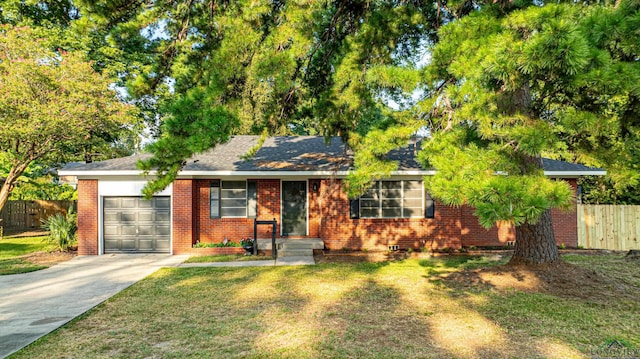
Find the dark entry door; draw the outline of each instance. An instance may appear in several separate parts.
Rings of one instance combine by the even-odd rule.
[[[282,234],[286,236],[305,236],[307,227],[306,218],[306,202],[307,198],[306,187],[306,181],[282,181],[282,203],[283,208],[282,219]]]

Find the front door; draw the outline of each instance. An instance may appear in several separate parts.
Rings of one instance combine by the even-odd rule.
[[[285,236],[306,236],[307,222],[306,224],[307,216],[306,209],[307,190],[306,181],[282,181],[282,205],[283,209],[282,216],[282,234]]]

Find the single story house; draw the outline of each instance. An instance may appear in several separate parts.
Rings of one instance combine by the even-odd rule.
[[[156,252],[178,254],[190,253],[195,242],[239,241],[242,237],[253,236],[254,220],[277,220],[277,237],[322,240],[326,249],[354,249],[385,250],[393,245],[401,249],[438,248],[459,248],[465,246],[501,246],[514,241],[514,229],[507,222],[487,231],[479,225],[472,208],[444,206],[433,200],[422,184],[423,176],[435,174],[434,170],[424,170],[415,160],[415,143],[389,154],[390,158],[399,161],[399,166],[390,179],[379,181],[365,194],[357,200],[349,200],[341,183],[352,167],[353,155],[340,139],[307,136],[269,137],[261,145],[259,136],[233,136],[230,141],[189,159],[175,181],[167,188],[148,201],[141,198],[141,190],[147,181],[135,164],[146,154],[85,164],[73,164],[59,171],[62,176],[77,176],[78,197],[79,255],[96,255],[113,252]],[[544,171],[547,176],[565,180],[576,190],[578,176],[606,174],[601,170],[560,161],[544,160]],[[567,212],[552,210],[553,221],[557,242],[571,247],[577,245],[577,221],[575,208]],[[259,227],[258,238],[271,238],[271,227]],[[258,147],[251,158],[245,154]]]

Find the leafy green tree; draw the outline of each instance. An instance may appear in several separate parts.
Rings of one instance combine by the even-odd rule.
[[[70,200],[77,199],[77,192],[71,185],[58,183],[52,172],[45,166],[36,162],[32,162],[26,169],[21,176],[19,176],[8,200]],[[5,178],[11,170],[11,164],[7,159],[5,153],[0,153],[0,181],[3,182]]]
[[[541,155],[582,160],[587,163],[604,165],[615,174],[633,181],[637,179],[619,172],[638,166],[639,94],[640,67],[638,63],[637,16],[640,3],[623,0],[614,6],[559,4],[512,9],[506,12],[502,6],[487,6],[462,19],[447,24],[439,31],[440,41],[432,49],[432,61],[424,73],[429,97],[419,105],[421,109],[430,111],[429,126],[432,135],[421,154],[424,165],[438,168],[438,173],[427,184],[437,198],[450,205],[471,204],[482,224],[487,227],[499,220],[512,221],[516,226],[516,245],[512,263],[542,263],[558,261],[549,208],[569,206],[572,196],[565,182],[548,180],[542,173]]]
[[[363,192],[373,179],[386,176],[398,165],[384,158],[389,150],[403,145],[418,128],[430,134],[420,155],[423,165],[440,171],[426,182],[434,196],[448,205],[473,205],[481,224],[488,226],[503,219],[516,224],[516,248],[512,263],[541,263],[558,261],[549,208],[570,206],[571,192],[566,184],[546,179],[541,168],[541,156],[579,161],[588,165],[606,166],[616,182],[632,185],[638,181],[638,134],[639,104],[638,1],[630,0],[596,3],[570,3],[455,1],[348,1],[306,2],[263,1],[185,1],[141,3],[103,0],[85,7],[109,32],[109,49],[140,60],[138,69],[131,67],[124,71],[130,93],[157,102],[164,124],[161,140],[151,148],[155,155],[143,168],[157,167],[161,176],[146,189],[147,196],[171,182],[188,156],[211,147],[234,133],[260,133],[264,127],[273,135],[294,131],[343,136],[356,151],[356,171],[348,178],[350,196]],[[157,32],[160,36],[140,36],[142,31]],[[162,84],[173,83],[166,97]],[[420,101],[411,99],[417,90],[423,95]],[[427,65],[421,68],[414,66],[422,57]]]
[[[119,101],[114,91],[109,89],[111,82],[108,77],[95,72],[89,64],[78,53],[51,52],[47,39],[36,30],[24,27],[19,28],[5,25],[0,28],[0,148],[10,165],[0,192],[0,211],[6,202],[17,181],[32,162],[53,163],[63,162],[85,153],[80,151],[94,151],[97,146],[110,147],[113,134],[128,133],[137,121],[135,108]],[[85,145],[92,144],[91,149]]]

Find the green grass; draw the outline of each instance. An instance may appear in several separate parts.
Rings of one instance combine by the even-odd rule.
[[[617,255],[596,256],[565,256],[568,261],[596,272],[616,283],[625,283],[629,296],[605,296],[605,302],[511,289],[502,290],[481,286],[462,289],[436,278],[463,270],[501,264],[489,257],[453,257],[378,263],[332,264],[298,267],[203,268],[163,268],[82,316],[16,354],[17,358],[81,357],[244,358],[576,358],[590,357],[590,351],[613,338],[640,348],[640,304],[634,297],[640,296],[640,266],[626,262]]]
[[[0,260],[13,258],[34,252],[55,250],[56,246],[47,242],[47,236],[39,236],[35,237],[5,237],[0,240]]]
[[[18,258],[12,258],[0,260],[0,275],[6,275],[23,273],[35,271],[47,268],[47,266],[38,265],[30,262],[26,260]]]
[[[48,251],[56,249],[55,245],[49,244],[46,240],[48,236],[38,236],[36,237],[5,237],[0,240],[0,275],[5,275],[23,273],[35,271],[46,268],[47,266],[38,265],[18,257],[32,253],[42,251]]]
[[[186,260],[185,263],[193,263],[216,262],[220,262],[243,261],[268,260],[273,260],[272,256],[246,256],[243,254],[232,254],[230,255],[220,255],[198,256],[193,256]]]

